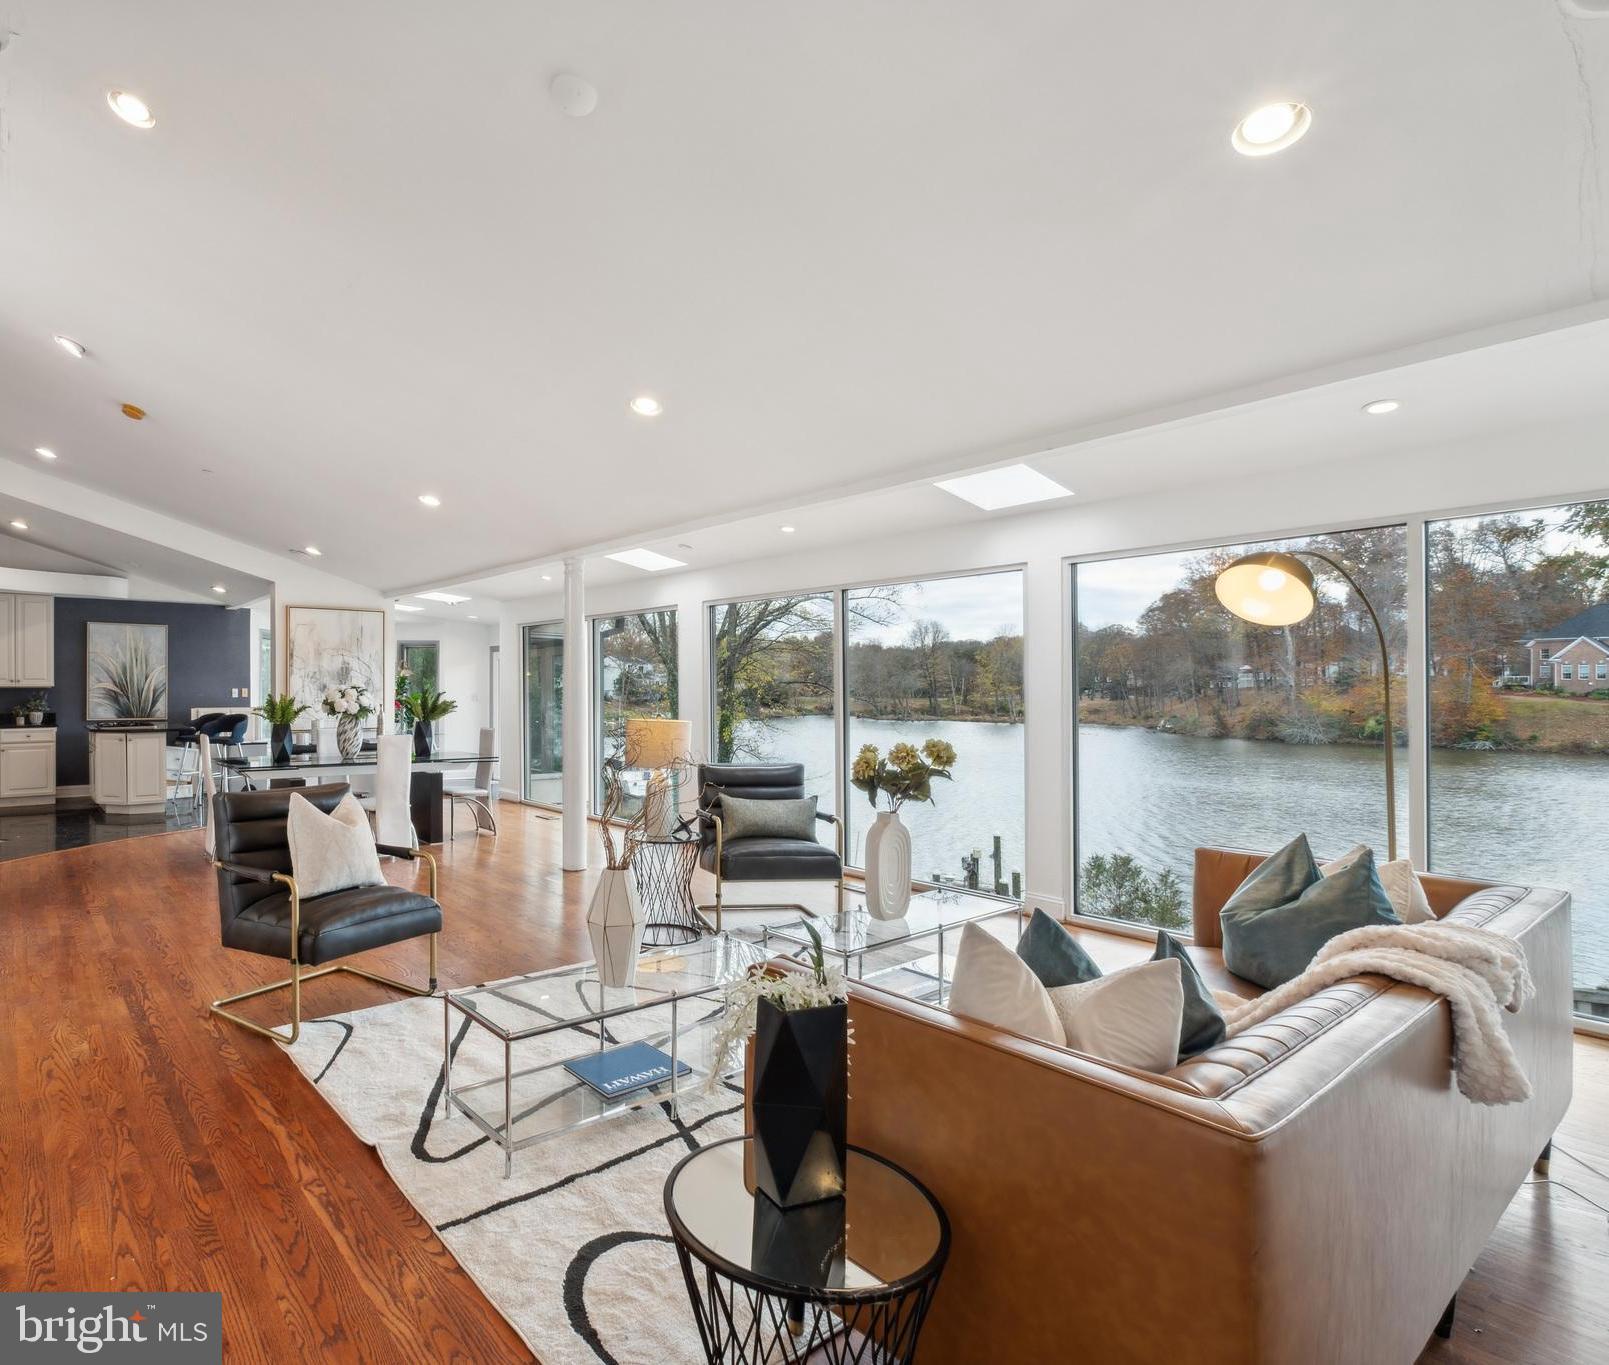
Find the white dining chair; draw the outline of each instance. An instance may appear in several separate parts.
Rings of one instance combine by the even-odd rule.
[[[460,803],[470,807],[474,815],[477,833],[487,832],[495,836],[498,831],[492,804],[494,797],[494,776],[496,744],[496,730],[484,727],[480,732],[479,751],[480,759],[475,766],[473,778],[444,782],[444,794],[450,802],[450,837],[456,838],[456,811]]]
[[[204,797],[203,808],[204,846],[209,861],[215,857],[215,846],[213,820],[214,797],[216,790],[212,743],[206,734],[198,735],[200,775]]]
[[[410,802],[412,739],[409,735],[386,735],[378,738],[372,794],[357,797],[360,803],[371,815],[377,843],[410,848],[418,847],[417,835],[412,823]]]

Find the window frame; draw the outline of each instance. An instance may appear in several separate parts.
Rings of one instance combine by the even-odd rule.
[[[562,812],[562,804],[541,801],[526,795],[531,774],[529,768],[529,718],[530,714],[529,633],[534,630],[551,630],[562,649],[564,637],[564,623],[562,619],[547,618],[520,622],[515,626],[519,652],[519,727],[520,803],[545,811]],[[563,759],[561,734],[559,777],[562,781]]]
[[[655,612],[666,613],[676,618],[677,648],[679,653],[682,625],[678,605],[670,604],[588,613],[585,618],[589,647],[589,715],[593,769],[589,786],[589,815],[601,815],[603,796],[603,765],[606,757],[605,748],[603,690],[603,653],[599,626],[604,621],[644,616]],[[680,679],[672,701],[671,719],[681,719]]]

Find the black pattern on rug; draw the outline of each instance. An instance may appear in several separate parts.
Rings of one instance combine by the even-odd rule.
[[[584,1297],[586,1275],[601,1257],[622,1246],[645,1242],[652,1242],[674,1245],[673,1239],[666,1234],[623,1230],[593,1238],[578,1250],[566,1270],[563,1288],[563,1303],[572,1329],[595,1353],[603,1365],[620,1365],[619,1361],[606,1347],[587,1314]]]

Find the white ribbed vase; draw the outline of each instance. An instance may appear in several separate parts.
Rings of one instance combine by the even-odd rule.
[[[865,849],[865,881],[867,910],[873,919],[894,920],[905,917],[911,897],[912,851],[909,831],[903,825],[896,811],[879,810],[866,836]]]
[[[624,987],[634,984],[638,956],[644,931],[644,917],[634,873],[631,869],[604,868],[588,911],[587,924],[599,980],[605,987]]]

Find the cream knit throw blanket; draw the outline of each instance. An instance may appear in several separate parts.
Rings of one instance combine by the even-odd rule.
[[[1224,1011],[1230,1037],[1324,988],[1351,977],[1371,973],[1417,985],[1447,997],[1451,1007],[1454,1036],[1453,1064],[1459,1089],[1470,1101],[1493,1105],[1524,1101],[1532,1090],[1508,1037],[1500,1011],[1517,1012],[1534,994],[1522,947],[1508,935],[1461,924],[1428,922],[1423,924],[1364,927],[1339,935],[1324,946],[1301,975],[1250,1002],[1234,1004]]]

